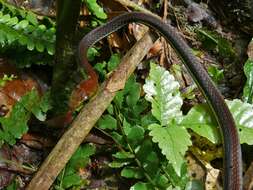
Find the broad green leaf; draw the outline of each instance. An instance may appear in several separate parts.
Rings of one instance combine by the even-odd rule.
[[[163,68],[151,62],[151,66],[150,73],[143,87],[146,94],[145,98],[152,103],[152,114],[153,114],[155,118],[159,120],[163,126],[167,125],[170,121],[181,117],[182,116],[181,107],[183,103],[181,96],[180,98],[179,88],[179,84],[170,73]]]
[[[180,124],[183,124],[185,127],[190,128],[194,131],[200,135],[205,137],[212,142],[215,143],[219,142],[218,127],[218,125],[216,121],[214,116],[212,116],[210,110],[208,106],[204,104],[200,105],[198,105],[193,107],[190,111],[183,119]],[[241,144],[244,143],[251,145],[253,144],[253,141],[251,137],[253,136],[253,105],[240,101],[242,100],[235,99],[231,101],[227,100],[226,101],[226,102],[234,118],[237,127],[239,132],[240,142]]]
[[[99,128],[104,129],[111,129],[109,130],[117,129],[117,120],[110,115],[108,113],[107,115],[101,116],[103,117],[99,119],[98,124]]]
[[[143,128],[139,126],[132,126],[129,131],[126,135],[127,135],[127,139],[132,143],[137,143],[142,140],[144,139],[144,132],[145,132]]]
[[[162,152],[166,157],[172,165],[178,175],[180,176],[181,169],[182,165],[184,162],[184,155],[188,148],[191,144],[190,136],[187,131],[184,127],[180,127],[172,124],[171,125],[167,127],[163,127],[157,124],[152,124],[148,127],[150,130],[150,136],[152,136],[152,140],[157,143]]]
[[[244,101],[250,103],[251,105],[253,98],[253,60],[249,59],[248,59],[245,64],[244,67],[244,72],[246,76],[247,80],[243,90],[243,97]]]
[[[67,189],[73,186],[81,184],[82,180],[80,176],[74,173],[66,176],[65,175],[62,181],[62,187],[65,189]]]
[[[179,124],[191,129],[198,134],[206,138],[213,143],[219,143],[220,141],[219,131],[217,127],[217,122],[214,120],[212,119],[215,117],[210,117],[211,113],[208,107],[209,106],[205,104],[201,104],[195,106],[188,112],[186,116],[185,115],[180,123]]]
[[[240,142],[241,144],[244,143],[251,145],[253,145],[253,137],[252,139],[253,133],[253,105],[251,104],[245,103],[240,100],[236,99],[232,101],[228,101],[228,99],[226,102],[234,118],[239,131]]]
[[[46,92],[44,96],[41,98],[36,90],[32,90],[32,91],[27,94],[27,95],[23,97],[23,101],[28,103],[23,104],[24,107],[28,110],[32,112],[37,119],[41,121],[45,121],[46,117],[46,113],[50,108],[51,110],[51,105],[49,92]]]

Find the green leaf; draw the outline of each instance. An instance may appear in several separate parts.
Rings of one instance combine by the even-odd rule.
[[[62,187],[65,189],[67,189],[71,187],[76,185],[80,185],[82,181],[81,177],[78,175],[74,173],[75,174],[69,174],[71,175],[64,176],[62,184]]]
[[[100,56],[100,54],[98,50],[100,49],[92,47],[88,49],[87,53],[87,57],[89,61],[94,61],[95,59],[95,57]]]
[[[169,175],[169,178],[172,185],[176,187],[176,186],[181,188],[179,189],[185,189],[186,184],[190,181],[189,180],[187,168],[187,164],[184,162],[181,168],[181,172],[180,175],[178,175],[172,165],[173,164],[168,163],[164,163],[163,166],[164,170],[165,170],[167,175]]]
[[[222,69],[218,69],[217,66],[211,65],[210,65],[207,70],[208,70],[208,72],[210,76],[217,85],[222,79],[224,79],[223,69],[222,71]]]
[[[16,25],[18,22],[18,18],[16,17],[12,17],[8,22],[7,24],[11,26]]]
[[[112,168],[121,168],[125,166],[130,164],[132,162],[121,160],[116,160],[118,161],[114,161],[110,163],[109,162],[109,166]]]
[[[137,183],[130,188],[130,190],[152,190],[155,188],[151,187],[153,186],[147,183],[137,182],[139,183]]]
[[[121,176],[124,177],[129,178],[142,179],[144,177],[143,173],[139,168],[133,167],[125,167],[121,172]]]
[[[108,67],[107,65],[108,71],[112,71],[119,65],[120,61],[120,55],[118,54],[113,54],[110,58],[110,60],[108,62]]]
[[[82,177],[78,175],[78,171],[80,168],[84,168],[89,162],[89,157],[95,154],[95,146],[87,144],[84,145],[79,147],[67,164],[61,175],[59,175],[57,179],[59,180],[62,188],[65,189],[76,186],[80,185],[84,179],[80,178]]]
[[[48,44],[47,47],[47,51],[49,55],[54,55],[55,51],[55,46],[52,44]]]
[[[221,36],[217,32],[209,31],[206,29],[199,28],[198,30],[197,28],[197,33],[199,37],[200,41],[201,40],[204,47],[211,50],[217,50],[221,56],[226,57],[235,57],[235,52],[230,42]]]
[[[111,155],[115,158],[122,159],[134,158],[134,155],[132,153],[128,152],[116,152],[118,153]]]
[[[186,116],[185,115],[180,123],[180,125],[182,125],[193,130],[193,131],[201,136],[206,138],[213,143],[218,144],[220,141],[219,131],[217,127],[217,122],[211,118],[214,118],[214,116],[212,117],[209,116],[212,115],[208,106],[209,105],[204,104],[200,104],[195,106],[188,112]]]
[[[183,103],[183,102],[180,96],[179,89],[179,84],[170,73],[163,68],[151,62],[151,66],[150,73],[143,87],[146,94],[145,98],[152,103],[152,114],[160,121],[163,126],[168,124],[172,119],[175,119],[182,116],[181,107]]]
[[[0,17],[0,22],[3,23],[7,23],[11,18],[9,14],[7,14],[5,15]]]
[[[103,117],[99,119],[98,124],[99,128],[104,129],[108,129],[112,130],[117,129],[117,120],[110,115],[108,114],[103,116],[101,116]]]
[[[106,19],[107,17],[107,16],[103,10],[103,8],[99,5],[97,4],[96,0],[85,0],[85,2],[88,8],[97,18],[102,19]]]
[[[18,25],[17,24],[15,28],[19,29],[17,28],[19,28],[23,29],[27,27],[29,24],[30,23],[26,20],[23,20],[19,22]]]
[[[7,186],[5,190],[17,190],[18,188],[17,182],[14,180],[13,181],[9,186],[8,184],[8,188]]]
[[[27,49],[31,51],[34,49],[35,45],[33,41],[31,40],[30,39],[27,43]]]
[[[131,86],[131,87],[129,91],[127,96],[126,97],[126,101],[128,106],[130,107],[134,107],[137,103],[140,97],[141,89],[141,85],[136,82]]]
[[[54,43],[56,38],[55,35],[55,30],[54,23],[50,20],[47,26],[39,23],[34,13],[30,11],[25,11],[1,2],[3,12],[1,12],[0,21],[0,44],[3,48],[3,53],[8,52],[10,48],[18,46],[26,46],[27,49],[31,51],[35,49],[39,52],[43,52],[46,48],[49,55],[54,54]],[[16,53],[17,55],[13,58],[19,60],[16,62],[24,61],[24,57],[26,56],[21,54],[26,51],[21,48],[17,47],[18,51]],[[33,61],[28,61],[37,63],[42,61],[34,61],[30,58]],[[40,22],[44,22],[44,19],[41,20]],[[6,14],[6,12],[9,13],[11,14]],[[30,63],[26,65],[30,65]],[[49,27],[49,29],[46,28]]]
[[[239,131],[240,142],[241,144],[244,143],[251,145],[253,145],[253,138],[252,140],[253,132],[253,105],[251,104],[245,103],[240,100],[236,99],[232,101],[227,100],[226,102],[234,118]]]
[[[30,118],[31,113],[33,113],[37,118],[41,120],[45,120],[46,116],[46,111],[49,109],[45,109],[46,106],[44,105],[44,110],[41,109],[41,104],[42,102],[36,90],[32,90],[21,98],[19,102],[18,102],[14,105],[9,117],[0,117],[0,123],[2,126],[2,131],[0,128],[0,141],[4,141],[12,145],[16,143],[15,139],[17,138],[21,138],[21,136],[27,132],[28,128],[27,123]]]
[[[200,135],[205,137],[211,141],[211,142],[215,143],[219,142],[218,139],[218,125],[216,121],[214,116],[212,116],[209,108],[207,105],[203,104],[204,105],[199,105],[195,106],[190,110],[189,115],[185,116],[180,124],[183,124],[185,127],[190,128]],[[240,142],[241,144],[244,143],[251,145],[253,144],[253,139],[250,137],[253,136],[253,105],[240,101],[242,100],[235,99],[231,101],[227,100],[226,101],[226,102],[234,118],[237,127],[239,132]],[[191,123],[192,121],[193,125]]]
[[[25,96],[23,97],[23,101],[26,102],[30,102],[23,105],[26,109],[32,112],[37,119],[41,121],[45,121],[46,117],[46,112],[53,107],[51,107],[50,95],[49,92],[45,93],[45,95],[41,98],[36,90],[33,90]]]
[[[43,52],[45,48],[43,44],[38,42],[37,44],[36,42],[36,50],[39,52]]]
[[[34,25],[38,25],[39,24],[37,18],[36,19],[36,14],[34,14],[34,13],[29,11],[27,14],[26,19],[31,23]]]
[[[127,134],[126,134],[129,141],[133,143],[137,143],[142,140],[144,139],[144,132],[145,132],[143,128],[139,126],[134,126],[132,127],[131,127]]]
[[[180,175],[181,168],[183,163],[184,163],[184,155],[188,148],[191,144],[190,136],[187,131],[184,127],[180,127],[172,124],[168,127],[163,127],[157,124],[151,124],[149,127],[150,131],[151,130],[149,134],[153,137],[152,138],[153,142],[158,143],[158,145],[162,152],[170,162],[174,168],[177,174]]]
[[[88,144],[86,144],[82,146],[77,149],[77,150],[71,158],[68,163],[68,164],[71,168],[78,169],[78,167],[85,167],[87,163],[87,158],[88,158],[93,155],[95,154],[95,146]]]
[[[253,99],[253,60],[249,59],[248,59],[245,64],[244,67],[244,72],[246,76],[247,80],[243,90],[243,97],[244,101],[245,101],[251,104]]]

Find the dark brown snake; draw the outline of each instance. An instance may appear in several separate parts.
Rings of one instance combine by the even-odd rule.
[[[89,75],[89,79],[82,82],[74,93],[74,96],[83,98],[86,96],[90,96],[98,88],[98,78],[92,67],[88,62],[86,56],[88,48],[111,33],[132,22],[141,23],[147,25],[160,34],[165,38],[176,51],[178,55],[182,60],[188,71],[201,90],[214,114],[219,125],[222,136],[224,151],[224,169],[223,188],[226,190],[242,190],[242,169],[241,150],[237,130],[232,116],[222,96],[214,85],[207,73],[199,62],[197,58],[193,55],[191,50],[184,40],[179,35],[172,26],[166,24],[159,19],[147,14],[135,12],[130,13],[126,13],[116,17],[104,25],[93,30],[82,39],[79,45],[79,56],[82,67],[83,65]]]

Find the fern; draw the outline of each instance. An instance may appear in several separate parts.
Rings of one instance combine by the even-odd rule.
[[[178,175],[180,175],[181,166],[184,162],[184,155],[190,145],[191,145],[190,136],[185,128],[177,126],[177,122],[181,120],[183,116],[180,109],[183,102],[179,92],[179,84],[170,73],[163,68],[151,63],[151,67],[149,77],[148,77],[144,86],[144,90],[147,94],[146,99],[152,103],[152,113],[160,122],[160,124],[152,124],[147,127],[151,130],[150,134],[152,137],[154,142],[158,143],[159,146],[163,153],[170,162],[174,168]]]
[[[147,93],[146,95],[146,99],[152,103],[152,114],[160,121],[163,126],[168,124],[174,118],[182,116],[182,114],[180,110],[181,107],[183,102],[181,96],[180,98],[179,89],[179,83],[175,81],[175,80],[172,74],[171,76],[168,71],[161,67],[157,67],[153,62],[151,65],[151,69],[150,74],[146,81],[146,83],[143,87],[145,92]]]
[[[35,14],[29,11],[21,10],[5,3],[2,1],[0,1],[0,5],[2,5],[2,9],[0,11],[0,43],[3,48],[14,46],[25,46],[29,51],[35,50],[39,52],[42,52],[46,51],[50,55],[54,55],[55,32],[55,28],[53,23],[47,24],[48,25],[40,24]]]
[[[32,114],[39,120],[44,121],[46,118],[46,113],[51,107],[50,102],[49,93],[47,93],[42,97],[44,98],[40,98],[38,93],[36,90],[32,90],[22,97],[20,101],[16,103],[13,107],[9,117],[0,117],[0,145],[1,145],[5,142],[11,145],[15,144],[16,140],[17,139],[21,138],[23,134],[25,134],[28,130],[28,124],[27,124]]]

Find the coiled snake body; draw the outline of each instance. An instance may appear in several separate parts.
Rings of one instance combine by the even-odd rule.
[[[131,22],[135,22],[142,23],[149,26],[155,31],[161,34],[170,44],[174,48],[186,67],[190,74],[201,90],[213,112],[218,122],[223,139],[224,153],[224,173],[223,186],[225,190],[238,190],[242,189],[242,178],[241,155],[241,150],[237,132],[233,118],[223,98],[213,83],[210,78],[197,59],[192,53],[190,48],[171,26],[166,24],[159,19],[144,13],[131,12],[133,13],[126,13],[117,17],[116,17],[104,25],[95,29],[86,35],[81,41],[79,47],[79,56],[81,64],[83,65],[90,76],[88,80],[82,82],[76,92],[75,90],[76,95],[88,96],[98,87],[98,78],[95,73],[90,64],[88,63],[86,54],[89,47],[111,33],[117,30]],[[82,90],[86,88],[87,90],[84,94]]]

